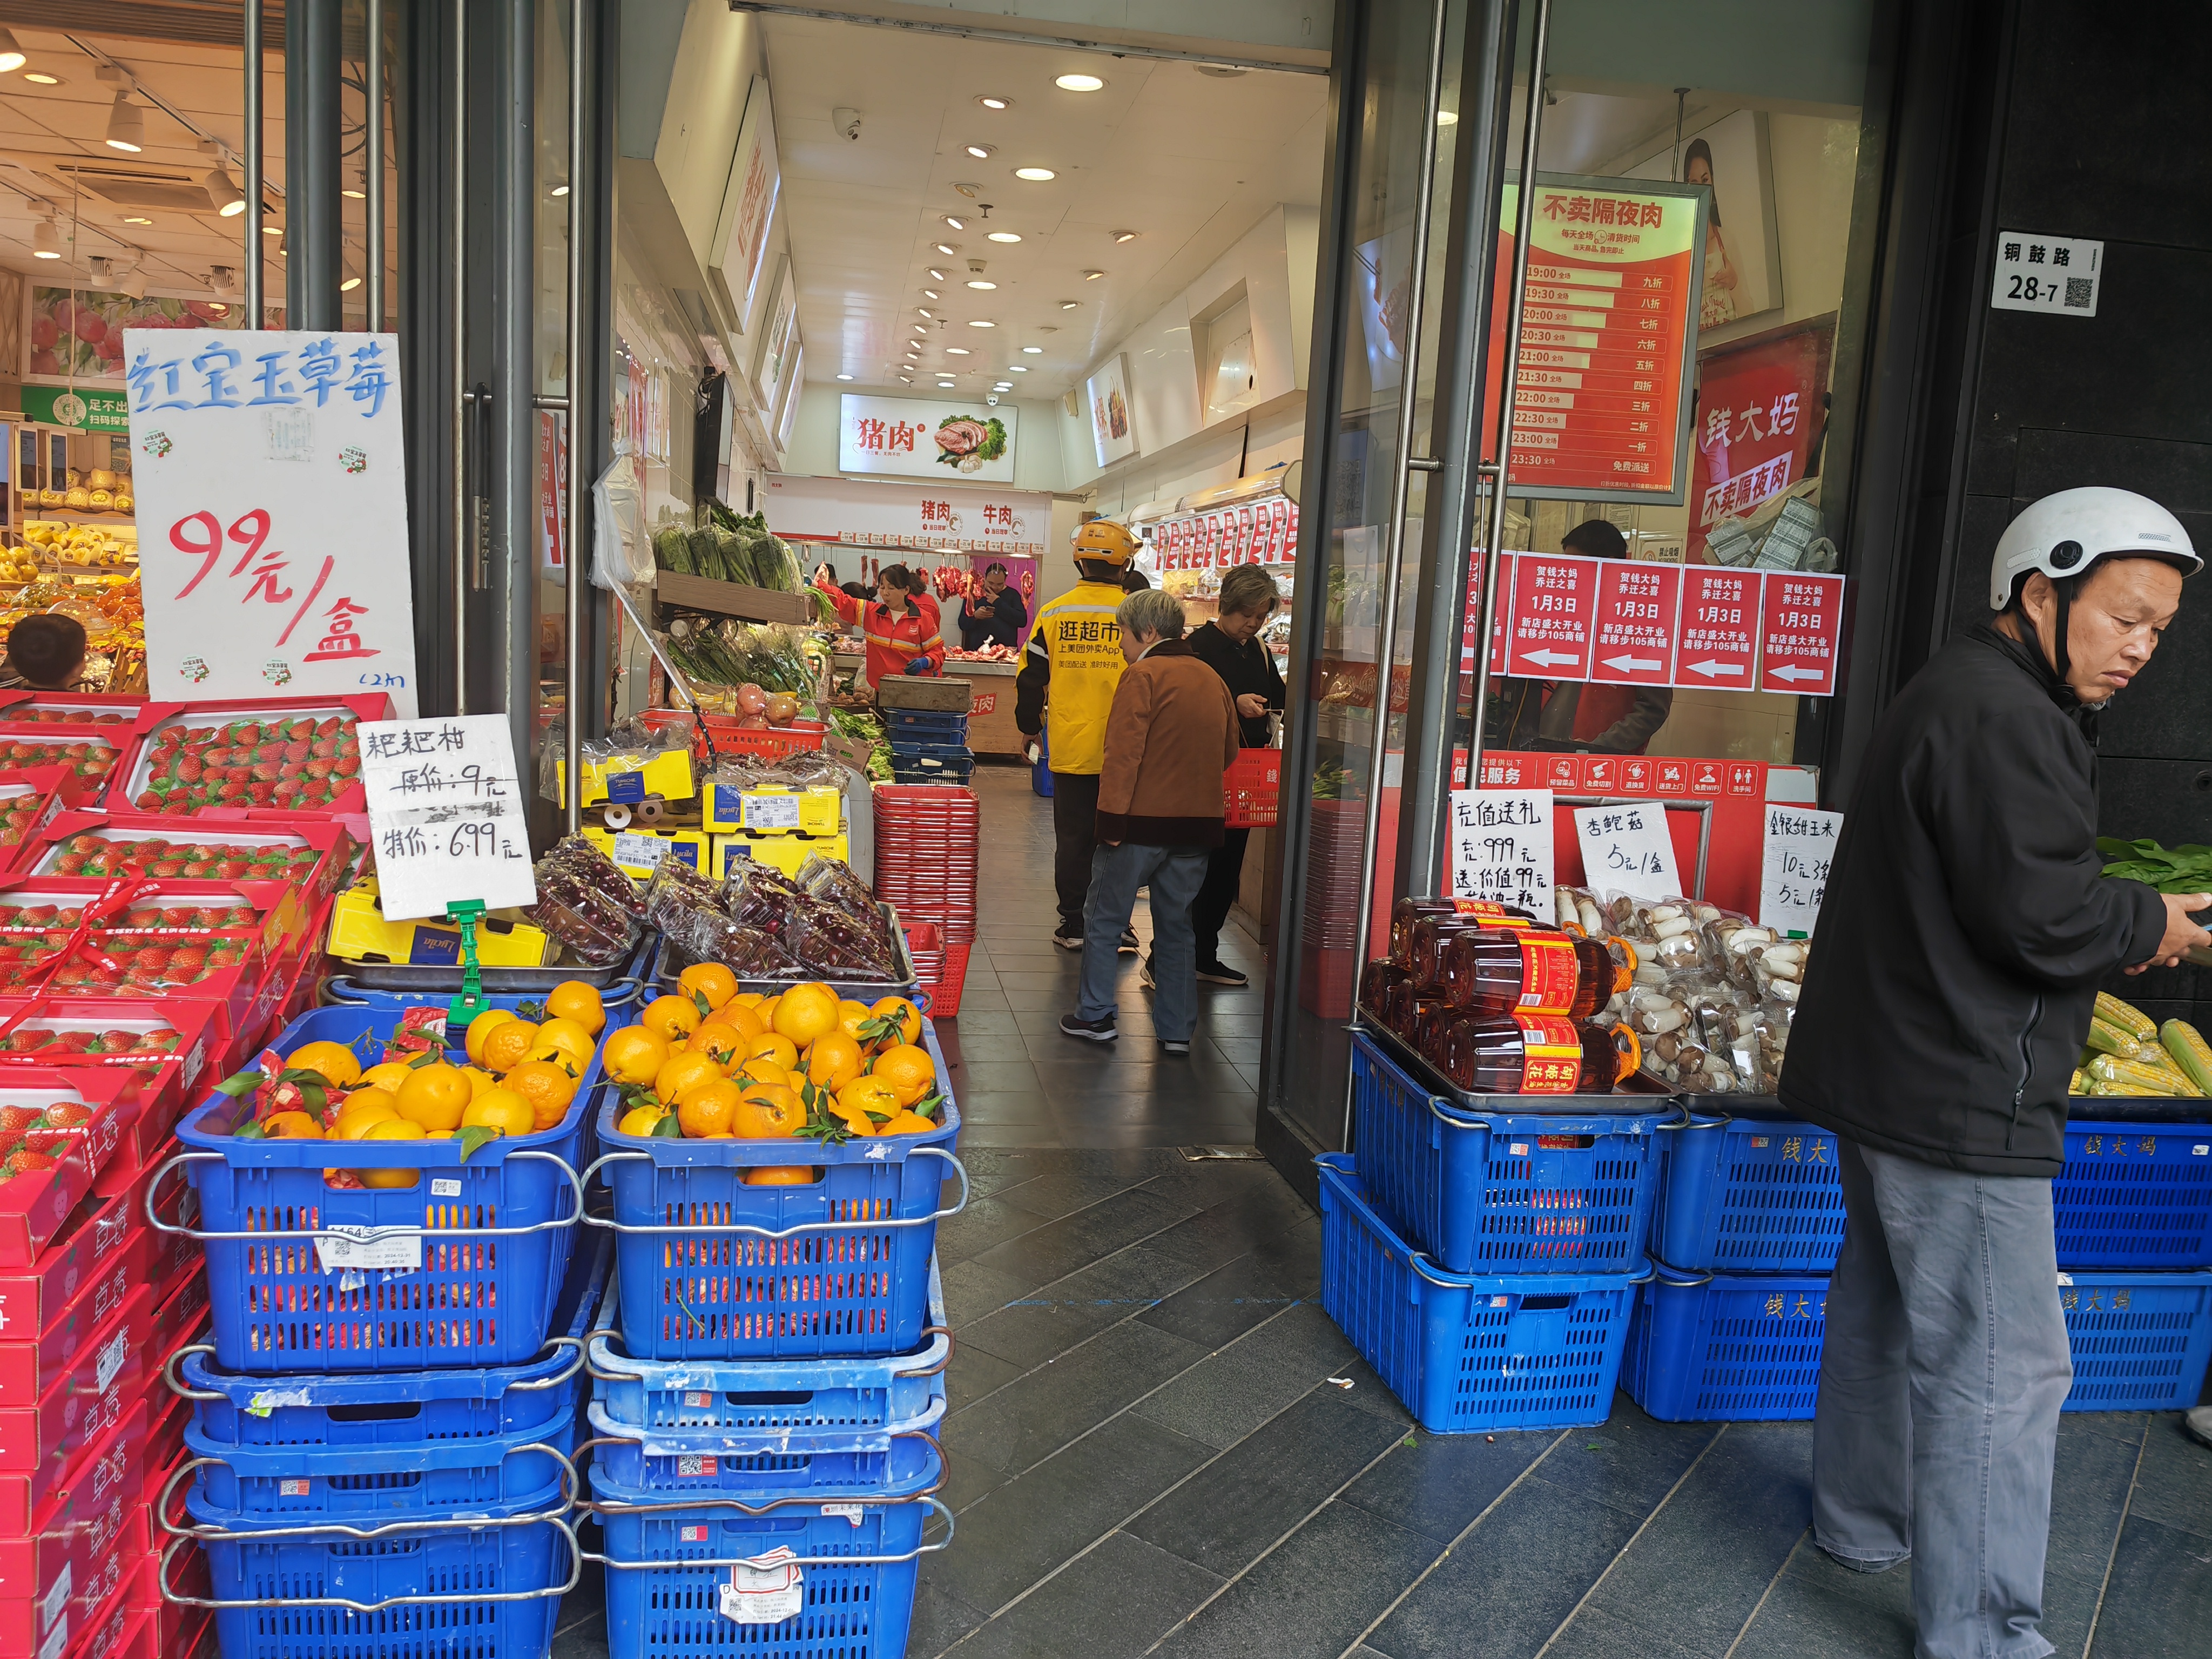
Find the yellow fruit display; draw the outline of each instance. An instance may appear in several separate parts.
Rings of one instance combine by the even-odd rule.
[[[502,1087],[488,1091],[484,1096],[469,1104],[463,1113],[462,1126],[490,1128],[501,1135],[521,1136],[537,1133],[536,1114],[530,1102],[520,1094]]]
[[[545,1009],[549,1016],[573,1021],[595,1039],[605,1024],[605,1015],[600,993],[590,985],[571,980],[555,987],[546,998]]]
[[[471,1064],[482,1065],[484,1041],[491,1030],[501,1024],[514,1021],[518,1017],[509,1009],[493,1008],[478,1014],[468,1024],[464,1042],[465,1050]]]
[[[644,1029],[671,1043],[687,1039],[698,1027],[702,1018],[697,1007],[688,997],[661,996],[647,1006],[641,1013],[640,1023]]]
[[[333,1042],[323,1041],[307,1043],[284,1058],[287,1069],[314,1070],[337,1089],[351,1089],[362,1079],[362,1068],[357,1056],[347,1046]]]
[[[726,1067],[741,1063],[745,1055],[747,1039],[730,1027],[706,1025],[693,1034],[688,1043],[689,1050],[708,1056],[720,1065]]]
[[[360,1139],[376,1123],[400,1119],[394,1097],[378,1088],[358,1089],[348,1096],[329,1130],[329,1138],[344,1140]]]
[[[826,985],[811,982],[793,987],[782,994],[777,1000],[773,1029],[801,1047],[810,1044],[817,1037],[837,1028],[840,1000]]]
[[[559,1066],[531,1060],[516,1066],[506,1075],[504,1089],[488,1091],[481,1099],[490,1099],[494,1094],[510,1093],[526,1100],[532,1109],[535,1131],[553,1128],[562,1120],[576,1092],[576,1083]]]
[[[744,1052],[744,1060],[767,1057],[787,1072],[799,1065],[798,1047],[789,1038],[773,1033],[764,1033],[751,1040]]]
[[[725,1079],[700,1085],[683,1097],[676,1104],[678,1125],[687,1137],[700,1138],[732,1131],[741,1098],[738,1085]]]
[[[886,1082],[896,1094],[900,1107],[910,1106],[926,1096],[936,1083],[935,1063],[925,1049],[905,1043],[888,1048],[876,1056],[868,1075]]]
[[[294,1110],[276,1113],[261,1121],[260,1127],[264,1139],[325,1139],[324,1128],[313,1115],[305,1111]]]
[[[920,1045],[921,1039],[921,1015],[914,1004],[905,997],[890,996],[878,1000],[869,1011],[872,1018],[896,1022],[897,1029],[891,1041],[906,1045]]]
[[[817,1085],[837,1092],[862,1073],[864,1059],[860,1041],[841,1030],[823,1034],[809,1046],[806,1075]]]
[[[428,1138],[422,1125],[403,1119],[397,1118],[379,1121],[370,1126],[360,1138],[362,1141],[418,1140]]]
[[[860,1028],[871,1017],[868,1005],[848,999],[839,1002],[838,1030],[844,1035],[858,1042],[864,1042]]]
[[[650,1138],[664,1114],[653,1107],[639,1106],[626,1112],[617,1124],[618,1133]]]
[[[497,1085],[497,1079],[477,1066],[472,1065],[459,1068],[469,1083],[472,1098],[480,1097],[485,1091]]]
[[[414,1068],[394,1096],[398,1115],[427,1131],[444,1132],[459,1127],[463,1111],[474,1097],[471,1085],[459,1069],[441,1061]]]
[[[732,1130],[741,1139],[788,1139],[795,1137],[806,1123],[806,1109],[797,1094],[788,1088],[776,1085],[757,1085],[746,1089],[738,1104]]]
[[[545,1021],[538,1027],[537,1048],[550,1045],[562,1048],[574,1059],[580,1074],[589,1064],[596,1048],[595,1036],[575,1021],[556,1017]]]
[[[641,1027],[625,1027],[609,1035],[600,1055],[607,1075],[617,1083],[641,1085],[650,1085],[670,1056],[668,1042]]]
[[[876,1133],[880,1136],[886,1137],[933,1133],[940,1127],[930,1120],[920,1115],[910,1109],[902,1109],[899,1114],[879,1127]]]
[[[813,1168],[796,1166],[765,1166],[749,1170],[744,1178],[743,1184],[764,1187],[812,1185],[819,1177],[819,1172]]]
[[[420,1172],[416,1168],[370,1168],[356,1170],[357,1177],[364,1187],[374,1189],[403,1189],[414,1188],[419,1184]]]
[[[410,1069],[404,1063],[387,1061],[369,1067],[363,1071],[359,1080],[359,1086],[372,1088],[395,1094],[410,1074]]]
[[[477,1053],[472,1054],[471,1058],[489,1073],[501,1075],[529,1055],[538,1045],[538,1026],[518,1018],[493,1025],[485,1034]]]
[[[678,976],[679,988],[687,995],[696,994],[704,999],[710,1010],[720,1009],[737,995],[737,981],[731,969],[723,964],[708,963],[692,965],[684,969]]]
[[[689,1091],[707,1083],[722,1080],[726,1073],[708,1054],[688,1050],[672,1054],[653,1079],[653,1092],[663,1103],[675,1101]]]

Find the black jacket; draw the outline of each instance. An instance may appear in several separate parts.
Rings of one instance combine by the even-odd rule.
[[[1020,650],[1028,618],[1026,609],[1018,595],[1011,586],[1000,591],[987,616],[972,617],[964,599],[956,611],[963,649],[974,651],[990,641],[1012,649]]]
[[[1911,681],[1878,722],[1838,842],[1778,1091],[1784,1103],[1807,1118],[1873,1148],[1972,1174],[2053,1176],[2061,1170],[2069,1079],[2087,1032],[2098,983],[2115,968],[2148,960],[2164,935],[2165,908],[2148,885],[2100,878],[2094,757],[2073,697],[2036,651],[1985,627],[1954,639]]]
[[[1194,653],[1212,668],[1227,686],[1232,699],[1249,694],[1262,696],[1270,709],[1279,712],[1285,706],[1285,686],[1269,652],[1256,638],[1239,646],[1210,621],[1191,633],[1187,641]],[[1266,747],[1270,737],[1267,717],[1248,718],[1239,715],[1241,747]]]

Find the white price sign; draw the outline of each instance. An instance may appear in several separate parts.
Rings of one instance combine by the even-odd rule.
[[[1771,804],[1767,807],[1764,828],[1759,922],[1783,933],[1809,937],[1816,923],[1843,819],[1842,813]]]
[[[357,728],[383,915],[393,921],[444,916],[453,902],[477,899],[492,909],[536,902],[523,798],[507,716],[489,714],[420,720],[365,722]]]
[[[1999,234],[1991,300],[1993,308],[2045,312],[2086,319],[2096,315],[2105,244],[2101,241],[2063,238],[2024,232],[2003,231]]]
[[[1684,894],[1663,807],[1654,803],[1613,805],[1572,810],[1588,885],[1600,891],[1620,891],[1646,901]]]
[[[1547,924],[1553,915],[1553,798],[1551,789],[1489,789],[1453,791],[1449,797],[1451,896],[1496,902],[1526,910]]]
[[[416,709],[398,344],[392,334],[125,329],[131,468],[141,555],[149,693],[155,697],[212,698],[388,692],[403,716]]]

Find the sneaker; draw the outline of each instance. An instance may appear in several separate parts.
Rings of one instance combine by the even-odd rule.
[[[1142,984],[1148,989],[1158,989],[1151,957],[1148,954],[1140,960],[1139,978]]]
[[[1122,954],[1138,954],[1141,948],[1140,942],[1133,929],[1124,928],[1119,944],[1119,951]]]
[[[2197,1407],[2185,1413],[2183,1419],[2185,1431],[2198,1442],[2209,1447],[2212,1447],[2212,1407]]]
[[[1249,981],[1246,975],[1218,962],[1200,964],[1196,970],[1196,977],[1201,982],[1238,988],[1249,987]]]
[[[1080,951],[1085,940],[1080,929],[1071,932],[1063,922],[1055,931],[1052,937],[1053,942],[1061,948],[1073,951]]]
[[[1164,1053],[1171,1056],[1188,1056],[1191,1051],[1189,1040],[1179,1040],[1162,1039],[1159,1045]]]
[[[1092,1021],[1085,1021],[1072,1012],[1063,1016],[1059,1028],[1064,1035],[1094,1042],[1109,1042],[1116,1041],[1118,1035],[1115,1016],[1111,1013]]]

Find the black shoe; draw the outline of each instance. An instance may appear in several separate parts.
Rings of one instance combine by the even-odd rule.
[[[1082,950],[1085,941],[1081,929],[1071,933],[1064,922],[1055,931],[1052,938],[1054,944],[1066,950],[1079,951]]]
[[[1141,948],[1140,942],[1133,929],[1124,928],[1119,944],[1119,952],[1122,954],[1138,954]]]
[[[1062,1017],[1059,1028],[1064,1035],[1094,1042],[1109,1042],[1115,1041],[1118,1036],[1115,1015],[1109,1014],[1093,1021],[1084,1021],[1072,1012]]]
[[[1196,970],[1196,977],[1201,982],[1238,988],[1249,987],[1249,977],[1243,973],[1218,962],[1200,964]]]
[[[1157,983],[1152,967],[1151,956],[1146,956],[1140,961],[1139,975],[1141,983],[1147,988],[1157,989]]]
[[[1159,1046],[1164,1053],[1171,1056],[1188,1056],[1190,1052],[1190,1042],[1187,1040],[1177,1040],[1162,1039]]]

